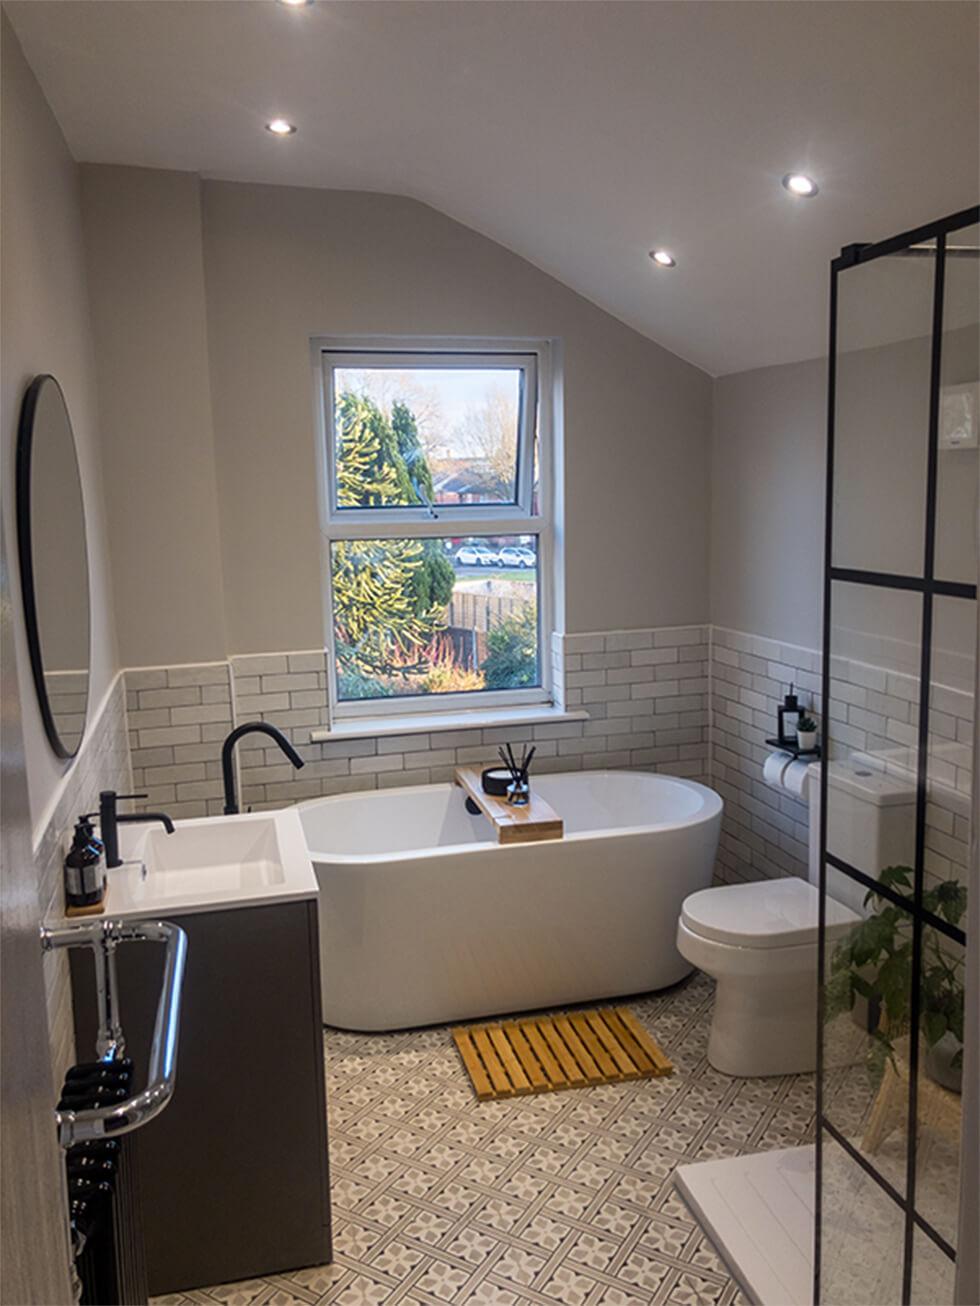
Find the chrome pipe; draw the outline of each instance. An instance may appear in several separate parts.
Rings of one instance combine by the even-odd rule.
[[[102,1047],[97,1047],[99,1057],[114,1059],[124,1054],[126,1043],[121,1023],[116,958],[117,941],[111,935],[105,938],[105,955],[107,986],[104,1028],[100,1032]]]
[[[95,956],[97,983],[101,974],[99,1042],[117,1030],[118,1038],[110,1037],[100,1058],[114,1060],[124,1044],[114,992],[115,982],[114,950],[119,943],[133,941],[162,942],[166,947],[163,981],[154,1024],[146,1089],[113,1106],[55,1113],[61,1146],[67,1149],[75,1143],[127,1133],[147,1123],[167,1106],[175,1087],[182,987],[186,958],[187,941],[185,932],[173,923],[158,921],[98,921],[41,930],[41,946],[45,950],[83,946],[92,947]]]

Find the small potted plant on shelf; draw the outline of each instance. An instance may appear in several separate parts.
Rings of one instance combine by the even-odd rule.
[[[804,711],[799,718],[797,726],[797,742],[801,751],[811,751],[815,749],[817,740],[817,722]]]

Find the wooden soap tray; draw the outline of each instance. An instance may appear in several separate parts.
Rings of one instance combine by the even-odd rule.
[[[64,915],[66,919],[70,919],[104,914],[105,908],[105,897],[98,902],[85,906],[76,906],[66,905]]]

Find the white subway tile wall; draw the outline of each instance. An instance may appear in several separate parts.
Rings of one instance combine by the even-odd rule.
[[[724,799],[725,805],[716,876],[724,883],[794,875],[806,878],[808,863],[808,804],[763,783],[762,766],[772,749],[764,740],[776,734],[776,711],[791,682],[797,687],[803,705],[818,710],[821,690],[820,655],[810,650],[715,626],[712,630],[711,663],[711,713],[712,785]]]
[[[45,905],[44,920],[60,920],[64,915],[63,863],[77,816],[97,810],[99,791],[109,788],[122,792],[133,792],[126,724],[126,712],[123,679],[121,675],[115,681],[100,715],[90,723],[79,752],[66,776],[64,787],[39,842],[35,858],[41,877],[40,901]],[[67,1068],[75,1059],[72,1005],[67,957],[64,951],[45,954],[44,970],[54,1083],[60,1084]]]
[[[134,789],[147,797],[136,805],[140,809],[163,809],[176,820],[221,814],[224,808],[220,758],[222,742],[233,726],[230,664],[225,662],[196,665],[130,670],[125,673],[126,697]]]
[[[78,747],[85,724],[89,685],[88,671],[76,670],[63,671],[45,671],[44,676],[49,705],[59,736],[67,751],[74,752]]]
[[[241,802],[258,810],[339,792],[449,781],[457,764],[494,764],[500,742],[535,743],[537,772],[609,767],[659,770],[704,779],[708,777],[708,627],[700,626],[553,637],[551,656],[555,697],[563,707],[583,708],[589,720],[508,727],[479,727],[309,743],[310,730],[327,725],[325,656],[322,651],[234,657],[231,662],[236,720],[256,719],[272,722],[286,733],[307,764],[296,772],[273,743],[258,735],[240,742]]]
[[[716,875],[723,882],[808,873],[808,805],[763,783],[762,768],[775,727],[777,707],[792,681],[804,704],[820,715],[820,652],[720,627],[694,626],[553,636],[551,650],[554,693],[559,707],[588,712],[588,719],[531,725],[461,728],[310,743],[310,731],[328,726],[326,657],[322,650],[235,656],[229,662],[126,672],[133,783],[149,795],[143,806],[162,807],[178,819],[221,813],[220,744],[234,725],[251,719],[272,722],[286,734],[306,762],[297,772],[267,736],[246,736],[236,747],[239,804],[259,811],[342,792],[449,781],[457,764],[493,765],[500,742],[535,743],[538,772],[610,767],[657,770],[703,780],[722,793],[726,806]],[[888,769],[907,773],[913,758],[918,691],[915,678],[854,659],[834,658],[833,709],[835,743]],[[939,684],[933,689],[931,789],[927,841],[929,873],[946,879],[965,869],[968,849],[973,703],[970,693]]]
[[[791,682],[800,693],[801,703],[820,718],[822,657],[819,652],[715,626],[711,632],[712,784],[726,800],[717,876],[727,882],[785,875],[807,875],[809,822],[808,805],[762,782],[762,765],[771,748],[764,740],[775,734],[776,710]],[[930,697],[929,784],[926,826],[926,872],[930,881],[967,878],[970,832],[974,698],[966,686],[970,681],[949,657],[939,659]],[[853,658],[833,657],[831,687],[831,761],[847,756],[915,783],[919,690],[917,677]],[[951,686],[938,678],[955,676],[959,683]]]

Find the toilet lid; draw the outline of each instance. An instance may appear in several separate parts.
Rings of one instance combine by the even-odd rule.
[[[714,887],[691,894],[683,903],[681,919],[691,931],[704,937],[737,946],[760,948],[794,946],[817,941],[819,893],[809,882],[792,877],[783,879]],[[848,908],[828,897],[827,904],[828,933],[832,936],[839,935],[861,918]]]

